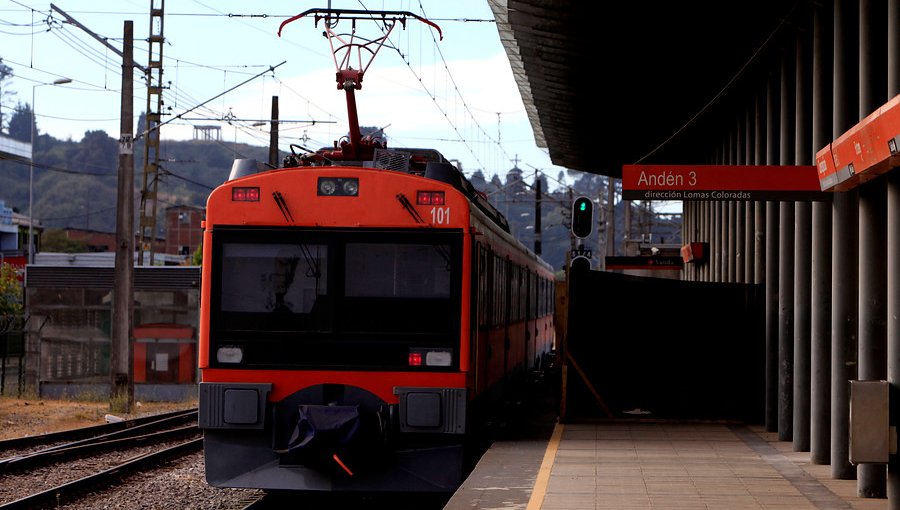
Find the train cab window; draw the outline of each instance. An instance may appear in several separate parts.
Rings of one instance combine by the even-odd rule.
[[[241,367],[311,367],[335,369],[372,367],[410,369],[410,349],[440,349],[449,352],[458,345],[461,302],[462,232],[431,232],[396,230],[349,231],[341,229],[277,229],[219,228],[213,243],[212,305],[210,311],[211,354],[221,349],[242,353],[237,362]],[[230,363],[214,357],[210,364]],[[450,370],[453,366],[442,366],[428,370]]]
[[[340,328],[346,331],[366,331],[377,330],[407,333],[448,333],[453,330],[452,321],[456,317],[451,311],[451,245],[442,243],[428,244],[346,243],[345,285]]]
[[[346,295],[350,297],[425,298],[447,298],[450,294],[450,245],[348,243],[346,247]],[[350,273],[367,276],[364,278],[352,277]]]
[[[221,308],[223,312],[267,312],[310,313],[317,299],[327,292],[327,247],[323,245],[287,244],[228,244],[223,247],[223,272],[232,276],[222,281]]]

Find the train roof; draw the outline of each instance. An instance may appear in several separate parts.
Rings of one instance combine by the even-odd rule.
[[[508,219],[488,201],[485,194],[477,190],[458,168],[449,161],[438,150],[422,148],[376,148],[371,161],[335,161],[325,160],[315,165],[294,165],[290,163],[291,156],[286,157],[284,169],[300,171],[323,167],[340,166],[358,167],[393,171],[415,175],[445,183],[450,185],[459,191],[476,207],[502,230],[511,235]],[[268,164],[264,164],[254,159],[235,159],[227,181],[242,177],[276,169]]]

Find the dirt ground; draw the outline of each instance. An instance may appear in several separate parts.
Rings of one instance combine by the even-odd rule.
[[[36,435],[68,429],[106,423],[106,414],[112,414],[109,410],[109,402],[92,401],[34,399],[23,399],[0,396],[0,440],[29,435]],[[131,413],[114,415],[126,419],[194,407],[198,404],[194,402],[136,402]]]

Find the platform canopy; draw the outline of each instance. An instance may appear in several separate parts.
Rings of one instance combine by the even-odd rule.
[[[748,87],[760,87],[760,73],[771,70],[778,38],[792,37],[797,28],[786,21],[807,2],[778,0],[730,1],[719,0],[612,2],[569,0],[490,0],[503,44],[508,55],[539,146],[548,149],[553,164],[580,171],[620,177],[622,164],[697,163],[697,151],[710,151],[709,134],[723,136],[722,119],[716,118],[728,101],[748,102]],[[735,122],[733,112],[723,122]]]

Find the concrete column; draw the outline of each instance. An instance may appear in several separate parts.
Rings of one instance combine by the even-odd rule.
[[[766,271],[765,300],[766,326],[766,430],[770,432],[778,431],[779,370],[778,365],[779,354],[778,331],[778,286],[779,272],[778,257],[779,237],[778,233],[779,221],[779,202],[769,201],[766,204]],[[770,78],[767,96],[766,111],[766,165],[777,165],[778,141],[778,91],[775,80]]]
[[[794,201],[781,201],[779,208],[779,241],[778,262],[779,266],[778,295],[779,390],[778,433],[779,441],[793,441],[793,369],[794,357],[793,348],[794,292]],[[794,110],[795,76],[793,55],[786,52],[782,59],[780,85],[780,144],[779,165],[794,165]]]
[[[744,245],[744,277],[743,281],[749,284],[753,284],[754,272],[754,201],[747,201],[743,203],[744,207],[744,222],[745,226]],[[747,111],[744,119],[745,145],[743,164],[752,165],[754,145],[753,115],[752,108]]]
[[[810,329],[811,227],[811,204],[807,202],[796,202],[794,213],[794,290],[793,353],[794,357],[793,392],[793,451],[810,451],[810,389],[811,379]],[[814,163],[811,151],[810,80],[811,69],[810,48],[807,38],[809,31],[799,31],[797,39],[795,66],[796,71],[795,90],[795,123],[794,162],[799,165],[810,165]]]
[[[811,355],[810,450],[812,464],[830,465],[831,365],[831,263],[832,235],[831,228],[832,206],[830,202],[814,202],[812,206],[812,229],[811,314],[810,329]],[[832,85],[832,23],[833,7],[829,4],[813,6],[813,64],[812,149],[813,155],[832,140],[831,116]]]
[[[837,479],[856,479],[857,470],[849,461],[849,381],[857,378],[858,290],[858,221],[858,195],[855,190],[834,193],[832,227],[832,354],[831,475]],[[851,0],[834,0],[833,135],[835,139],[857,123],[858,89],[858,3]]]
[[[896,169],[887,175],[887,290],[887,350],[888,380],[890,384],[890,423],[893,428],[900,425],[900,351],[900,173]],[[900,0],[888,0],[888,52],[887,56],[888,80],[888,96],[892,97],[900,93]],[[890,510],[900,510],[900,455],[891,455],[888,466],[887,492]]]
[[[736,258],[736,241],[735,237],[736,227],[736,209],[734,201],[726,201],[725,205],[727,213],[727,222],[725,232],[727,243],[726,249],[727,253],[726,262],[727,260],[727,272],[725,281],[731,283],[735,282],[736,267],[737,263]]]
[[[888,380],[890,384],[890,426],[897,427],[900,422],[900,389],[900,338],[900,173],[895,170],[887,175],[887,215],[888,219],[887,232],[887,277],[886,284],[888,291],[886,302],[887,320],[887,358]],[[900,510],[900,455],[889,456],[887,483],[887,492],[890,510]],[[900,20],[900,8],[894,5],[897,10],[893,13],[898,15],[894,21]],[[893,4],[900,4],[900,0],[896,0]],[[895,27],[900,28],[900,24],[896,24]]]
[[[859,187],[858,227],[859,231],[858,259],[859,299],[858,306],[859,328],[859,367],[858,378],[864,380],[885,380],[887,375],[886,358],[886,259],[886,187],[884,179],[879,178]],[[859,102],[858,119],[862,120],[886,101],[887,71],[884,65],[887,47],[886,43],[885,2],[881,0],[859,0],[860,23],[859,54]],[[886,466],[878,464],[862,464],[857,468],[858,478],[858,496],[868,498],[886,498]]]
[[[744,219],[745,210],[744,203],[740,201],[732,201],[734,212],[733,238],[734,242],[733,282],[740,283],[744,283],[744,272],[746,253],[744,252],[745,240],[745,217]],[[745,142],[746,134],[744,130],[744,122],[741,118],[736,125],[735,148],[731,163],[735,165],[745,164]]]

